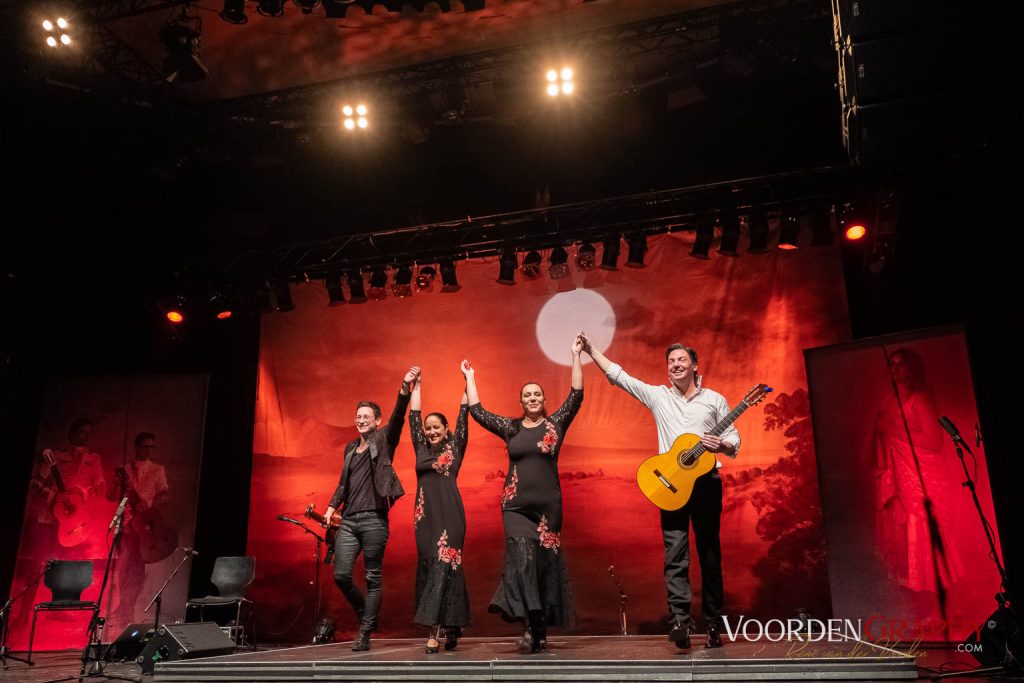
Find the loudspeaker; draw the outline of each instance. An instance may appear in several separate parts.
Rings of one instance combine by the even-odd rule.
[[[1018,673],[1022,671],[1021,663],[1024,659],[1024,633],[1019,616],[1013,609],[997,609],[991,616],[963,641],[970,647],[967,648],[979,663],[987,667],[1003,666],[1011,672]]]
[[[215,622],[196,622],[198,623],[166,624],[160,627],[146,645],[137,660],[141,664],[143,673],[152,673],[158,662],[179,660],[229,654],[234,652],[235,644],[220,628]]]
[[[115,641],[108,646],[104,658],[108,661],[134,661],[141,653],[146,644],[155,633],[155,629],[148,623],[134,623],[125,628]]]

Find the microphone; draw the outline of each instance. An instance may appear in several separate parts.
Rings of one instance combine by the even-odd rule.
[[[944,416],[941,416],[937,419],[941,426],[953,440],[954,444],[961,445],[970,452],[970,450],[966,443],[963,439],[958,429],[948,417]]]
[[[108,531],[112,530],[119,523],[123,516],[129,498],[125,495],[120,502],[116,510],[115,515],[108,527]]]
[[[278,514],[276,518],[278,521],[282,521],[290,523],[301,526],[305,526],[301,522],[292,518],[286,516],[282,514]]]
[[[199,552],[190,547],[179,547],[178,549],[183,551],[187,554],[191,556],[198,556]]]

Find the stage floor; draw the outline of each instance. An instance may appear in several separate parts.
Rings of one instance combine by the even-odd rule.
[[[425,655],[423,639],[375,639],[369,652],[352,652],[348,643],[300,647],[157,664],[153,681],[477,681],[733,681],[776,680],[916,680],[918,675],[914,656],[862,642],[810,644],[732,642],[719,649],[704,649],[702,637],[695,637],[693,649],[681,652],[663,636],[614,637],[610,636],[550,638],[548,652],[531,655],[520,654],[510,638],[464,638],[456,651]]]

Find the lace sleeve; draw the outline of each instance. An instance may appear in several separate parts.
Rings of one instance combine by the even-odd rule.
[[[498,416],[484,409],[481,403],[477,403],[469,408],[469,412],[478,423],[487,430],[503,439],[507,439],[510,434],[513,420],[510,418]]]
[[[427,446],[427,443],[423,426],[421,411],[415,410],[410,410],[408,418],[411,438],[415,449],[419,449]]]
[[[454,446],[458,455],[464,455],[468,439],[468,422],[469,410],[468,405],[460,405],[460,410],[456,422],[454,434]]]
[[[564,434],[579,410],[583,400],[583,390],[579,389],[571,389],[566,401],[548,418],[560,427]]]

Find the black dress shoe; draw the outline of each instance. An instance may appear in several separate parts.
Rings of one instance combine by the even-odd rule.
[[[674,642],[679,649],[688,649],[691,647],[689,626],[676,621],[668,635],[668,640]]]
[[[352,651],[366,651],[371,649],[370,642],[370,631],[366,630],[360,629],[355,640],[354,641],[352,647]]]
[[[723,647],[723,642],[718,627],[714,625],[709,625],[707,628],[707,634],[705,648],[719,648]]]
[[[444,649],[447,651],[453,650],[457,647],[458,639],[461,635],[461,628],[457,627],[449,627],[445,629],[445,638]]]

